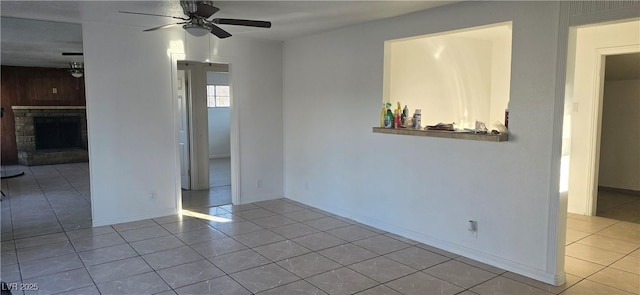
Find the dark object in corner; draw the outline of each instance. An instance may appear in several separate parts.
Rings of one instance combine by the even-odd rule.
[[[5,172],[3,171],[0,175],[1,175],[0,179],[5,179],[12,178],[24,175],[24,173],[23,171],[17,172]]]
[[[453,126],[453,124],[439,123],[438,124],[429,126],[427,126],[426,130],[432,130],[449,131],[453,131],[455,130]]]
[[[4,282],[1,282],[0,289],[0,294],[3,295],[10,295],[12,294],[10,288],[8,284]]]

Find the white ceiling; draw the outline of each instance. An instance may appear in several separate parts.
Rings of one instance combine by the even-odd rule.
[[[141,30],[175,22],[170,18],[122,14],[117,11],[127,11],[178,16],[184,16],[179,1],[3,1],[0,6],[0,14],[3,18],[1,27],[2,49],[1,61],[3,65],[39,66],[48,67],[66,67],[70,61],[75,61],[73,57],[62,57],[59,52],[68,51],[80,51],[82,47],[80,27],[67,24],[34,22],[17,20],[5,20],[7,17],[78,24],[89,22],[116,24],[130,26],[134,29]],[[400,15],[444,5],[460,1],[334,1],[214,1],[214,6],[221,8],[216,17],[266,20],[272,22],[272,28],[268,29],[231,26],[224,26],[224,29],[237,36],[283,41],[306,35],[318,33],[356,24]]]

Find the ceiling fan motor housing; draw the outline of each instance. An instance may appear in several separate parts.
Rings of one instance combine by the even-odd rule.
[[[184,1],[180,1],[181,6],[183,9],[184,14],[191,16],[197,15],[196,13],[198,9],[198,6],[201,4],[207,5],[213,7],[213,1],[186,1],[182,0]]]

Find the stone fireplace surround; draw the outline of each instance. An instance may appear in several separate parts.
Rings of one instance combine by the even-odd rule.
[[[12,106],[15,120],[15,128],[18,157],[19,164],[28,166],[37,165],[46,165],[67,163],[82,162],[88,161],[88,145],[86,115],[86,106]],[[70,116],[80,116],[82,148],[46,150],[36,150],[34,117],[67,117]]]

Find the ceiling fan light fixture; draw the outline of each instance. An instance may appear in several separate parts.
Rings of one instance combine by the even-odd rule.
[[[76,78],[80,78],[83,77],[83,72],[81,71],[75,70],[71,70],[71,75]]]
[[[76,78],[80,78],[83,77],[84,71],[84,64],[81,62],[71,62],[70,65],[71,67],[70,72],[72,76]]]
[[[201,26],[190,23],[183,25],[183,28],[190,34],[197,37],[201,37],[206,35],[210,33],[211,29],[206,26]]]

